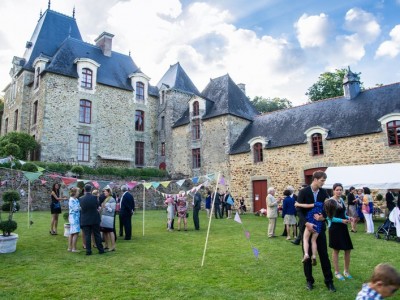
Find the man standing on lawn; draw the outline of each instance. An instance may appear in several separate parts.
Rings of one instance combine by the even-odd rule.
[[[102,243],[100,232],[100,221],[101,223],[100,215],[98,210],[99,206],[97,199],[97,197],[91,194],[92,186],[88,184],[84,186],[85,195],[79,198],[81,209],[81,223],[80,225],[85,234],[86,255],[92,255],[91,244],[91,237],[93,232],[95,242],[100,255],[105,252]]]
[[[122,195],[120,201],[120,210],[119,215],[120,213],[121,222],[125,232],[125,240],[131,240],[132,232],[132,225],[131,221],[135,208],[135,204],[133,196],[129,193],[128,188],[126,185],[122,185],[121,190],[123,194]]]
[[[308,186],[300,190],[297,201],[298,203],[311,204],[318,202],[323,202],[330,197],[329,196],[324,188],[322,189],[327,177],[326,173],[322,171],[317,171],[313,173],[311,185]],[[326,226],[325,222],[323,222],[322,229],[317,238],[317,248],[325,283],[325,284],[330,292],[337,292],[333,284],[333,275],[331,269],[331,264],[328,256],[326,234],[325,235]],[[302,208],[297,211],[299,218],[299,223],[302,227],[299,232],[304,232],[304,230],[308,230],[312,232],[316,232],[313,224],[306,221],[307,214],[312,208]],[[306,287],[309,291],[313,289],[314,279],[312,275],[312,265],[311,260],[308,260],[303,263],[304,272],[307,283]],[[325,212],[324,215],[319,214],[315,214],[314,218],[319,221],[324,221],[326,218]],[[309,247],[310,251],[309,255],[311,256],[311,244]],[[310,243],[311,238],[308,242]]]
[[[199,218],[199,212],[201,208],[202,194],[204,191],[204,186],[201,186],[199,190],[195,193],[194,198],[193,217],[194,224],[195,228],[195,230],[199,230],[200,229]]]

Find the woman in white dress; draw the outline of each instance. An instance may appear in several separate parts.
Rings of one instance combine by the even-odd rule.
[[[172,223],[174,218],[175,212],[175,203],[173,198],[172,195],[167,195],[167,197],[164,203],[167,205],[167,229],[168,231],[172,231]]]
[[[81,209],[80,204],[78,198],[79,192],[79,188],[71,188],[70,190],[69,209],[69,213],[70,233],[69,238],[68,251],[73,252],[79,252],[76,248],[77,241],[80,230],[80,211]]]

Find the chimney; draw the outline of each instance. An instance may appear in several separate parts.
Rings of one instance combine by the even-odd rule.
[[[246,90],[245,86],[247,86],[243,83],[241,83],[237,84],[237,85],[244,94],[246,95]]]
[[[100,36],[95,39],[96,46],[100,47],[102,51],[105,56],[111,57],[112,49],[112,39],[114,36],[115,35],[105,32],[103,32]]]
[[[344,96],[347,99],[354,99],[360,92],[360,83],[359,74],[353,73],[348,66],[348,70],[344,76],[343,82]]]

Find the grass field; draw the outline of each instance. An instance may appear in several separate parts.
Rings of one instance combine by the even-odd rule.
[[[393,241],[386,241],[363,233],[363,224],[359,224],[359,232],[351,235],[355,249],[352,252],[350,270],[355,279],[340,282],[335,279],[336,293],[330,293],[325,287],[320,266],[314,267],[315,287],[313,291],[306,291],[301,261],[302,255],[300,246],[295,246],[282,237],[267,239],[266,232],[268,222],[266,218],[247,214],[241,216],[242,225],[230,219],[212,219],[207,250],[203,267],[201,265],[207,230],[208,220],[203,210],[200,216],[201,231],[194,231],[191,211],[188,231],[166,232],[166,214],[163,209],[145,212],[145,231],[143,236],[143,215],[140,210],[133,216],[133,237],[132,241],[117,240],[117,251],[99,255],[86,256],[83,250],[79,253],[67,253],[67,238],[62,235],[63,221],[60,217],[59,235],[53,236],[49,235],[50,212],[32,212],[33,225],[29,229],[27,223],[27,214],[19,212],[15,215],[18,225],[19,240],[16,253],[0,255],[0,299],[218,299],[341,299],[354,299],[363,282],[368,280],[374,266],[381,262],[387,262],[400,268],[400,244]],[[282,219],[278,220],[277,235],[283,232]],[[256,247],[259,251],[259,258],[255,258],[251,247]],[[375,229],[383,222],[375,220]],[[244,231],[250,232],[250,239],[246,238]],[[340,263],[343,267],[343,258],[341,254]],[[78,249],[82,249],[81,238]]]

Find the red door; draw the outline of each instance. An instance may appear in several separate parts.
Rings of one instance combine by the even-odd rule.
[[[266,208],[267,185],[267,180],[256,180],[258,181],[253,181],[253,212],[259,211],[262,208]]]

